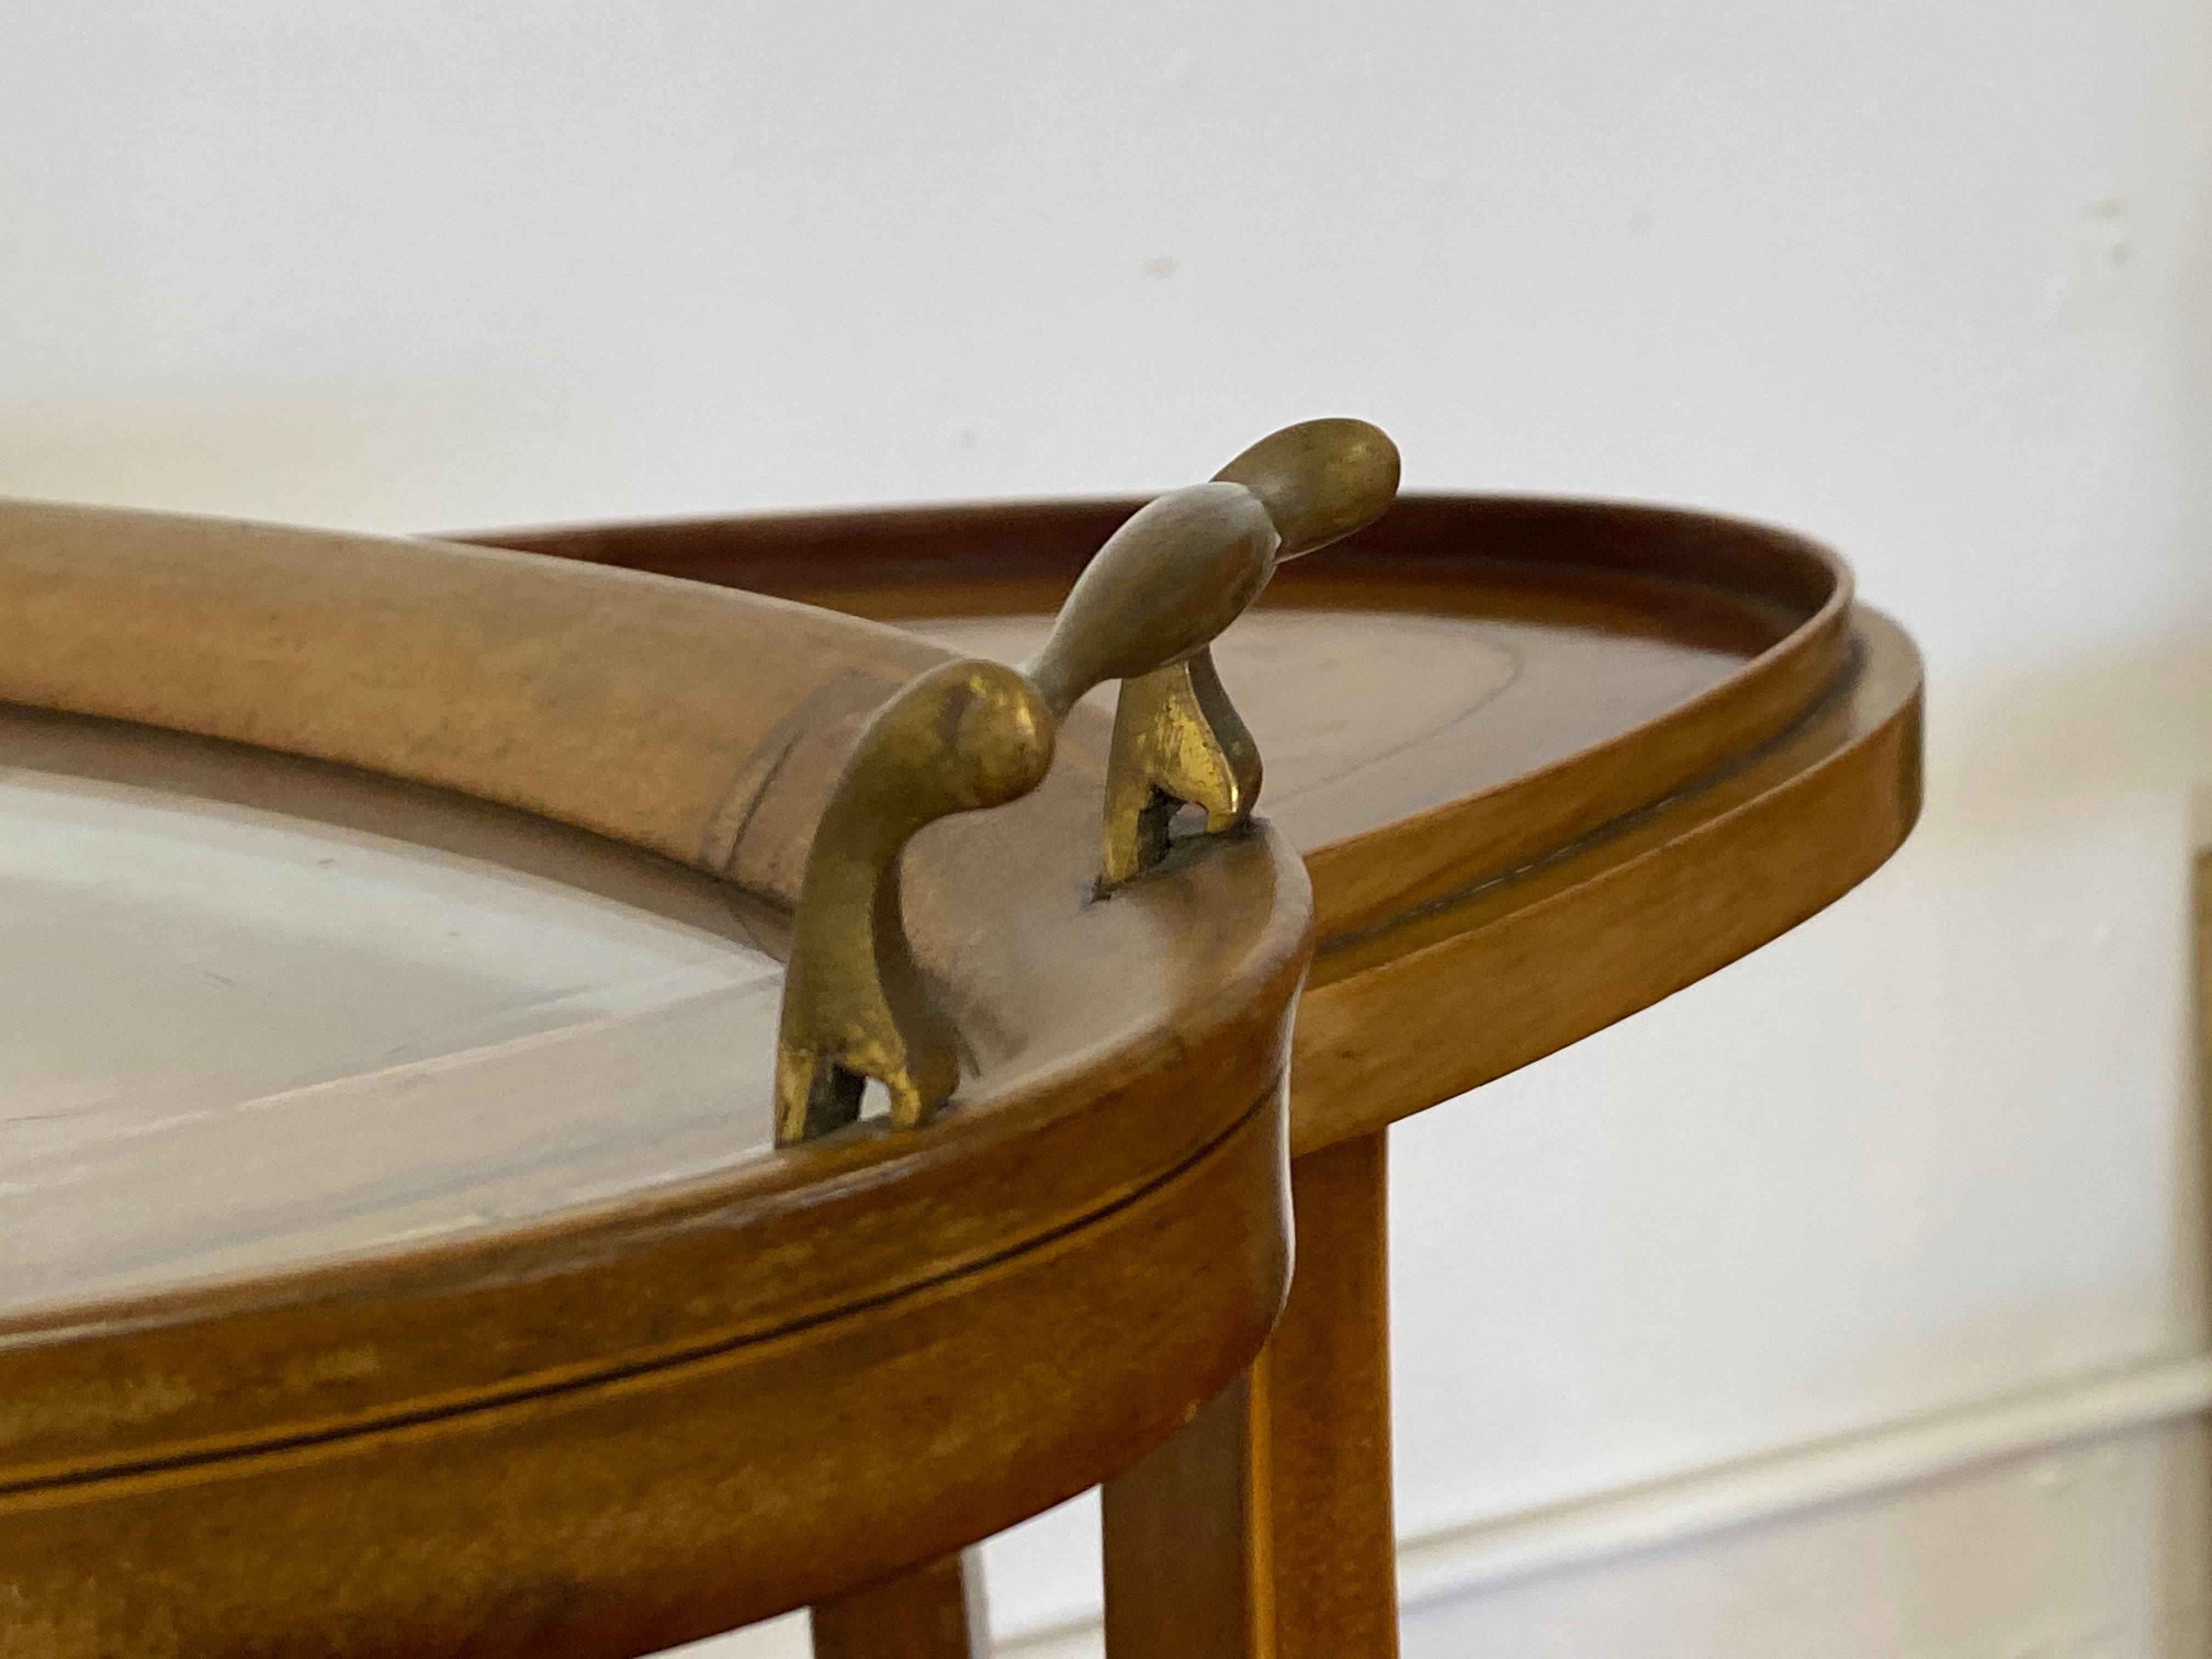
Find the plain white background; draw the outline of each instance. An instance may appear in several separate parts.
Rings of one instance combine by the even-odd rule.
[[[2196,0],[1722,0],[1164,5],[75,3],[18,0],[0,15],[0,491],[389,529],[824,502],[1162,487],[1202,477],[1257,433],[1314,412],[1367,415],[1401,439],[1409,484],[1657,497],[1779,519],[1834,541],[1927,651],[1929,805],[1916,841],[1887,872],[1801,932],[1655,1011],[1398,1133],[1395,1223],[1401,1523],[1419,1536],[2201,1346],[2184,909],[2193,789],[2212,753],[2211,18]],[[1078,1615],[1093,1590],[1079,1514],[1003,1546],[991,1588],[1010,1627]]]

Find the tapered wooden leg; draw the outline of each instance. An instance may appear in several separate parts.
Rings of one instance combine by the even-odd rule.
[[[1267,1430],[1276,1525],[1273,1546],[1279,1659],[1388,1659],[1398,1651],[1388,1334],[1386,1140],[1381,1131],[1308,1154],[1292,1166],[1297,1258],[1289,1302],[1267,1350],[1272,1409]]]
[[[1109,1659],[1263,1659],[1273,1654],[1272,1573],[1267,1563],[1271,1508],[1267,1490],[1268,1468],[1252,1427],[1267,1418],[1265,1365],[1256,1364],[1165,1444],[1103,1491],[1106,1650]]]
[[[988,1659],[989,1644],[980,1565],[963,1553],[946,1557],[895,1577],[814,1606],[811,1613],[815,1659]]]
[[[1397,1652],[1388,1356],[1386,1149],[1381,1132],[1302,1157],[1292,1167],[1297,1259],[1285,1314],[1252,1372],[1143,1463],[1104,1490],[1106,1634],[1109,1659],[1389,1659]]]

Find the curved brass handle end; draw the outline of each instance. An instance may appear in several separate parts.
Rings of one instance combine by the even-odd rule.
[[[1300,422],[1275,432],[1245,450],[1215,475],[1217,480],[1243,483],[1261,499],[1281,538],[1280,558],[1297,557],[1355,532],[1379,517],[1395,500],[1401,477],[1401,457],[1394,442],[1381,429],[1366,422],[1347,417],[1330,417]]]
[[[1173,816],[1186,803],[1205,810],[1209,833],[1228,832],[1249,819],[1262,780],[1259,750],[1218,678],[1208,646],[1257,596],[1279,562],[1356,531],[1387,508],[1398,484],[1398,453],[1385,434],[1365,422],[1340,418],[1291,426],[1246,450],[1213,481],[1168,494],[1133,514],[1085,567],[1038,656],[1023,672],[977,659],[945,664],[908,684],[869,721],[819,820],[803,877],[778,1038],[775,1115],[779,1146],[823,1135],[857,1119],[867,1079],[885,1085],[896,1125],[923,1124],[958,1085],[958,1042],[906,943],[900,901],[900,854],[914,833],[939,817],[1006,803],[1036,788],[1049,766],[1059,723],[1087,690],[1108,679],[1122,680],[1105,789],[1103,888],[1138,877],[1166,855]]]
[[[924,1123],[957,1088],[959,1060],[952,1026],[935,1005],[906,940],[900,905],[900,853],[923,825],[953,813],[1000,805],[1029,793],[1043,779],[1052,757],[1058,723],[1035,687],[1018,672],[995,663],[966,659],[938,666],[909,683],[869,721],[822,813],[803,876],[779,1030],[775,1088],[776,1143],[784,1146],[828,1133],[857,1119],[866,1079],[886,1085],[894,1122],[908,1128]]]
[[[1255,498],[1276,534],[1265,573],[1224,615],[1218,607],[1197,619],[1207,631],[1197,647],[1152,672],[1123,677],[1109,760],[1103,826],[1103,886],[1111,888],[1139,876],[1166,855],[1170,823],[1179,807],[1188,803],[1206,811],[1208,833],[1221,834],[1249,820],[1263,779],[1258,747],[1219,681],[1209,643],[1255,598],[1276,563],[1346,537],[1379,517],[1395,498],[1401,474],[1400,453],[1389,436],[1367,422],[1335,416],[1285,427],[1247,449],[1218,473],[1213,486],[1239,485]],[[1110,540],[1078,584],[1078,594],[1115,546]]]
[[[1091,559],[1060,609],[1049,637],[1027,671],[1052,708],[1062,717],[1085,692],[1109,679],[1129,680],[1171,665],[1201,649],[1247,607],[1274,571],[1279,538],[1263,501],[1246,485],[1216,480],[1176,490],[1150,501],[1125,522]]]

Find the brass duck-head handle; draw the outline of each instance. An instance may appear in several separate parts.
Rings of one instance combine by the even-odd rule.
[[[975,659],[945,664],[904,686],[865,727],[821,815],[802,879],[779,1031],[775,1110],[780,1146],[824,1134],[856,1119],[868,1078],[887,1086],[895,1125],[918,1127],[954,1091],[959,1077],[957,1039],[910,952],[900,908],[900,854],[914,834],[937,817],[1009,802],[1037,787],[1049,766],[1059,724],[1088,690],[1111,678],[1122,681],[1106,788],[1103,887],[1133,880],[1166,854],[1169,821],[1182,803],[1205,808],[1209,832],[1231,830],[1249,817],[1261,778],[1258,750],[1214,673],[1208,646],[1255,598],[1279,562],[1347,535],[1378,517],[1395,495],[1400,465],[1392,441],[1365,422],[1330,418],[1285,428],[1244,451],[1212,481],[1164,495],[1130,517],[1085,568],[1039,654],[1022,671]]]
[[[811,1139],[857,1118],[867,1078],[885,1084],[895,1124],[917,1127],[955,1090],[959,1071],[955,1033],[930,994],[907,940],[901,908],[900,853],[923,825],[954,813],[1003,805],[1035,789],[1050,766],[1058,723],[1034,686],[1020,672],[996,663],[968,659],[939,665],[910,682],[868,721],[847,761],[818,823],[802,878],[780,1020],[775,1086],[776,1143]]]
[[[1247,448],[1215,474],[1216,481],[1243,484],[1261,500],[1279,537],[1279,561],[1302,556],[1353,533],[1376,520],[1395,500],[1401,477],[1401,458],[1395,445],[1380,428],[1358,418],[1330,417],[1304,422],[1280,429]]]
[[[1050,637],[1026,671],[1059,717],[1092,687],[1109,679],[1129,681],[1182,662],[1201,651],[1250,605],[1281,560],[1307,553],[1365,526],[1395,500],[1399,475],[1399,453],[1387,435],[1364,421],[1330,417],[1282,428],[1243,452],[1210,482],[1173,491],[1150,502],[1123,524],[1089,562],[1058,614]]]
[[[1121,526],[1090,561],[1063,604],[1047,642],[1026,669],[1048,703],[1060,718],[1089,690],[1109,679],[1130,680],[1182,660],[1206,646],[1245,609],[1273,573],[1281,539],[1259,495],[1241,483],[1213,482],[1178,489],[1147,503]]]
[[[1257,744],[1228,696],[1213,665],[1209,644],[1256,596],[1279,562],[1316,550],[1363,528],[1382,514],[1395,498],[1401,469],[1396,446],[1377,427],[1357,419],[1328,417],[1285,427],[1243,451],[1197,492],[1243,489],[1273,532],[1272,544],[1254,526],[1233,550],[1226,544],[1225,526],[1253,524],[1252,507],[1221,501],[1206,523],[1225,529],[1185,535],[1172,546],[1146,545],[1144,567],[1118,545],[1153,510],[1196,493],[1182,490],[1143,510],[1108,542],[1079,579],[1045,653],[1088,619],[1076,613],[1089,588],[1132,586],[1153,571],[1175,570],[1180,583],[1156,575],[1157,604],[1175,609],[1184,626],[1172,635],[1178,650],[1149,667],[1121,666],[1121,684],[1109,765],[1103,822],[1102,888],[1110,889],[1135,878],[1165,857],[1174,815],[1185,804],[1203,809],[1208,834],[1225,833],[1248,821],[1260,791],[1263,771]],[[1204,529],[1188,515],[1177,522],[1194,532]]]

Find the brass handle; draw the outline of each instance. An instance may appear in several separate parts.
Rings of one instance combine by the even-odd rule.
[[[1217,480],[1243,483],[1261,499],[1282,540],[1279,558],[1297,557],[1355,532],[1382,515],[1395,499],[1401,476],[1401,457],[1393,441],[1378,427],[1345,416],[1306,421],[1279,430],[1243,451],[1215,475]]]
[[[1231,830],[1248,819],[1261,779],[1259,752],[1215,673],[1208,646],[1264,588],[1277,563],[1352,532],[1381,514],[1395,495],[1398,453],[1381,431],[1358,420],[1322,420],[1286,428],[1244,451],[1212,481],[1164,495],[1131,516],[1085,568],[1041,653],[1022,671],[975,659],[944,665],[904,686],[865,727],[823,809],[803,874],[779,1029],[775,1102],[777,1144],[805,1140],[855,1121],[867,1078],[886,1085],[896,1125],[920,1126],[952,1094],[959,1079],[956,1034],[930,994],[905,938],[899,893],[899,854],[921,826],[951,813],[1002,805],[1035,789],[1048,769],[1060,721],[1090,689],[1109,679],[1122,680],[1104,799],[1103,887],[1130,881],[1166,854],[1169,822],[1182,803],[1204,807],[1210,833]]]
[[[1241,483],[1218,481],[1173,491],[1146,504],[1121,526],[1088,562],[1056,617],[1050,637],[1026,670],[1049,706],[1061,718],[1085,692],[1109,679],[1131,680],[1180,661],[1202,648],[1244,610],[1274,570],[1280,538],[1260,496]]]
[[[1205,810],[1208,834],[1224,833],[1248,821],[1259,793],[1263,769],[1256,744],[1223,686],[1212,661],[1209,642],[1256,596],[1276,562],[1314,550],[1362,528],[1381,515],[1395,498],[1401,468],[1396,446],[1378,428],[1363,421],[1330,417],[1283,428],[1248,448],[1220,471],[1212,487],[1231,483],[1250,491],[1276,532],[1277,546],[1258,580],[1243,588],[1229,614],[1206,613],[1210,629],[1195,647],[1149,672],[1123,678],[1108,769],[1103,830],[1102,884],[1109,889],[1135,878],[1166,856],[1171,819],[1186,803]],[[1078,583],[1079,595],[1115,545],[1110,541]]]
[[[903,847],[923,825],[951,814],[1005,804],[1033,790],[1049,768],[1058,723],[1034,686],[1017,671],[995,663],[966,659],[932,669],[902,688],[866,726],[823,811],[804,871],[781,1012],[775,1085],[776,1141],[782,1146],[828,1133],[857,1118],[866,1078],[886,1085],[895,1124],[918,1127],[952,1093],[958,1079],[957,1048],[951,1024],[932,1000],[907,941],[901,913],[899,861]]]

